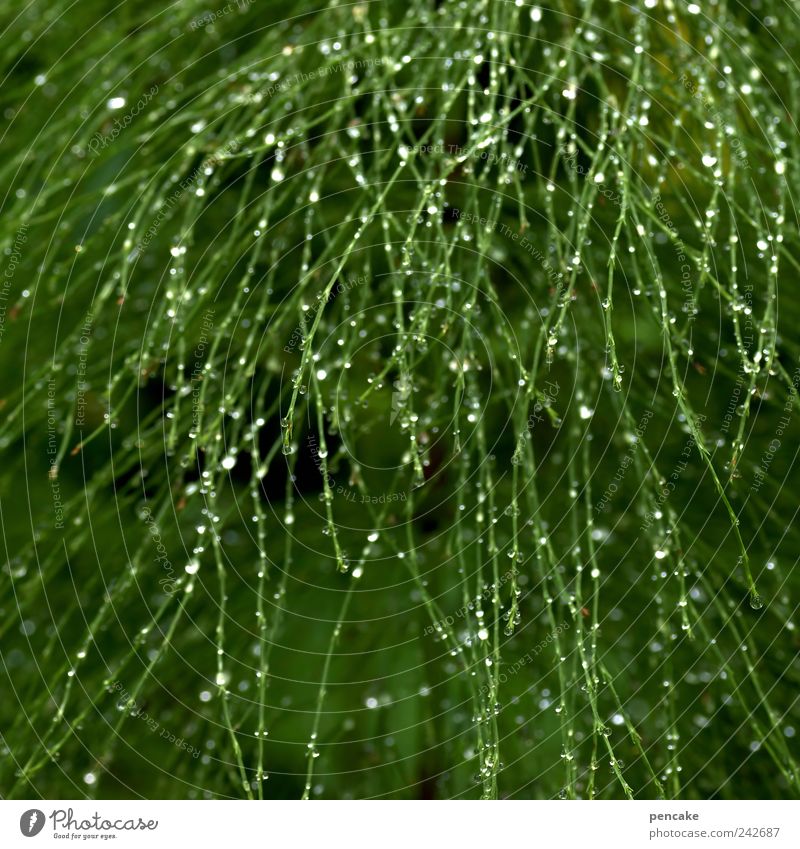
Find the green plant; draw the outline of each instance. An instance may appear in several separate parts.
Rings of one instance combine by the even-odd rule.
[[[567,2],[557,10],[516,2],[327,5],[323,10],[257,2],[210,10],[198,4],[40,5],[4,11],[3,240],[7,249],[0,330],[4,540],[3,683],[0,788],[4,796],[313,797],[797,797],[800,777],[793,738],[797,722],[795,423],[799,372],[794,296],[778,297],[797,272],[795,9],[789,5],[692,4]]]

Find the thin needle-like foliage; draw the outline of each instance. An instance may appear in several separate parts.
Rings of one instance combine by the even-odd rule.
[[[324,798],[795,798],[800,795],[797,487],[800,344],[794,286],[798,271],[798,14],[794,2],[572,1],[551,7],[510,0],[329,3],[233,2],[214,11],[198,3],[50,3],[3,4],[0,333],[0,515],[3,527],[0,793],[5,797]]]

